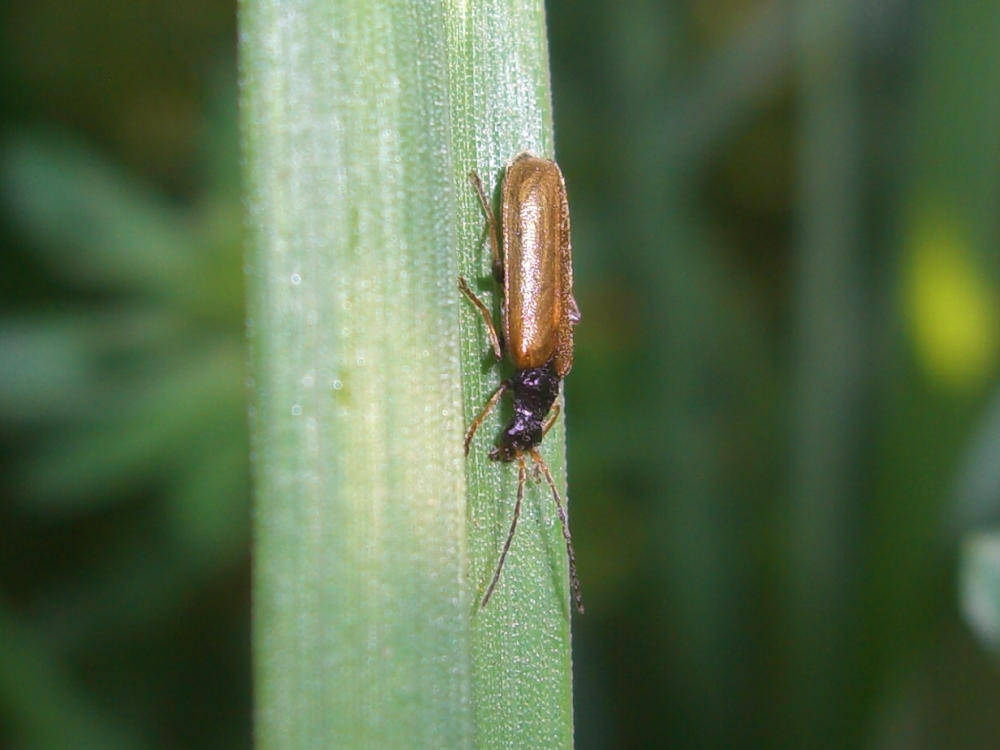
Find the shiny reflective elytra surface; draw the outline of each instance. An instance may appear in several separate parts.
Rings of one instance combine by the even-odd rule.
[[[469,173],[488,222],[494,276],[503,289],[503,340],[517,373],[503,382],[468,428],[464,444],[466,455],[476,431],[508,389],[513,393],[513,416],[489,456],[495,460],[519,463],[518,488],[513,518],[496,570],[480,605],[485,608],[497,584],[514,537],[522,504],[527,473],[525,454],[538,465],[550,487],[561,522],[568,555],[570,579],[576,606],[581,615],[584,611],[567,517],[551,473],[536,449],[558,415],[557,399],[561,380],[572,369],[573,327],[580,318],[573,295],[568,206],[563,176],[555,162],[522,151],[508,163],[501,193],[501,222],[498,226],[478,174]],[[488,308],[474,295],[464,278],[459,278],[459,288],[478,309],[486,325],[496,358],[502,358],[501,340],[496,331]]]
[[[504,271],[504,328],[508,350],[513,364],[519,369],[543,366],[555,357],[555,371],[561,378],[568,373],[572,363],[572,328],[576,306],[572,296],[572,276],[568,205],[563,177],[556,163],[524,152],[513,159],[507,169],[502,190],[502,256]]]

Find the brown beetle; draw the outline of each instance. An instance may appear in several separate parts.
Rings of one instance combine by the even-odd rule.
[[[556,163],[524,151],[508,162],[501,191],[501,223],[497,222],[480,179],[474,171],[469,176],[488,222],[494,277],[503,290],[502,319],[503,341],[516,373],[503,382],[468,428],[464,444],[466,456],[475,433],[508,389],[513,393],[513,418],[501,434],[497,446],[489,453],[491,459],[519,463],[518,488],[513,520],[494,575],[480,606],[485,607],[498,581],[516,529],[523,499],[526,476],[525,453],[540,467],[553,494],[566,543],[571,583],[577,611],[584,612],[568,520],[553,478],[536,448],[558,416],[559,406],[555,404],[561,379],[571,370],[573,354],[573,327],[581,318],[572,293],[572,273],[568,207],[563,176]],[[473,294],[464,278],[459,277],[459,287],[482,314],[497,360],[502,358],[503,348],[487,306]]]

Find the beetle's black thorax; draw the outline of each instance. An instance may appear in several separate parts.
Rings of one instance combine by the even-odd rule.
[[[509,387],[513,394],[513,416],[511,421],[501,434],[498,448],[491,454],[493,458],[506,461],[512,461],[523,452],[541,443],[543,424],[559,392],[560,379],[554,369],[553,360],[543,366],[520,370],[508,381]]]

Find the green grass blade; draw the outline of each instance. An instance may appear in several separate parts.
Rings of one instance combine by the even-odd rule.
[[[852,20],[857,10],[855,3],[830,4],[816,1],[801,4],[795,14],[799,108],[798,177],[801,195],[797,216],[799,248],[795,271],[797,324],[792,379],[789,467],[785,601],[791,663],[785,709],[777,730],[793,743],[819,748],[836,746],[851,709],[847,690],[852,666],[849,660],[850,606],[855,594],[849,574],[855,554],[850,498],[858,481],[854,456],[863,433],[864,371],[867,332],[858,312],[864,303],[861,266],[860,141],[858,135],[861,120],[860,77],[854,64],[859,35]]]
[[[464,273],[481,291],[490,264],[483,219],[465,175],[474,168],[493,186],[503,164],[520,149],[552,153],[545,27],[542,3],[488,4],[264,2],[245,0],[241,9],[244,132],[250,219],[250,334],[252,349],[256,489],[255,638],[258,746],[262,748],[341,747],[567,747],[572,745],[568,596],[565,554],[555,510],[544,483],[531,483],[511,557],[489,608],[477,611],[512,513],[517,468],[486,460],[487,441],[497,430],[500,414],[486,423],[467,461],[461,451],[463,429],[502,377],[489,363],[483,323],[457,292],[457,276]],[[544,456],[564,488],[562,420],[547,438]]]

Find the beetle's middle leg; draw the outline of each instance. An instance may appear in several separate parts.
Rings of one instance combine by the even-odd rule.
[[[459,277],[459,288],[466,297],[474,304],[481,314],[486,325],[492,348],[497,360],[502,359],[502,351],[499,338],[497,332],[493,323],[491,313],[485,305],[472,291],[463,277]]]

